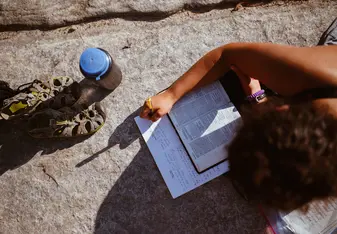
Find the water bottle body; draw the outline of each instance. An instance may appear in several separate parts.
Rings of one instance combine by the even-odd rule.
[[[107,89],[112,90],[116,89],[120,84],[122,80],[122,73],[118,65],[113,61],[112,61],[111,65],[111,69],[98,80],[95,81],[102,87]]]

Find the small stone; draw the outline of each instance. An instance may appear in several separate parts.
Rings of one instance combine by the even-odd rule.
[[[69,28],[67,32],[68,34],[74,32],[76,30],[73,28]]]

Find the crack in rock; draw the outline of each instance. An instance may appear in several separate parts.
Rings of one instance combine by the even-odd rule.
[[[233,8],[242,1],[238,0],[167,0],[163,1],[151,0],[130,0],[121,2],[117,0],[84,0],[56,1],[40,0],[39,4],[31,4],[29,0],[4,0],[0,6],[0,32],[11,31],[30,30],[34,30],[38,29],[43,31],[55,29],[61,27],[84,23],[88,23],[104,19],[121,18],[134,21],[154,21],[163,19],[176,13],[182,11],[188,11],[200,13],[206,12],[215,9]],[[268,3],[273,0],[247,0],[246,3]]]

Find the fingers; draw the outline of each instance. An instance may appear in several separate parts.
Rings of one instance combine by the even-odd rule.
[[[154,122],[155,122],[161,118],[163,116],[160,111],[155,112],[151,117],[150,120]]]
[[[151,115],[150,117],[151,112],[150,108],[147,106],[146,101],[143,106],[143,108],[140,114],[140,117],[146,119],[150,119]]]
[[[155,122],[160,119],[163,115],[160,110],[155,111],[157,112],[151,113],[151,109],[148,106],[146,102],[145,101],[143,108],[143,109],[140,114],[140,117],[146,119],[150,120],[154,122]]]
[[[139,117],[150,120],[154,122],[156,121],[169,112],[170,106],[170,99],[166,97],[161,94],[162,95],[157,95],[147,99],[144,104],[142,110]]]
[[[245,74],[238,68],[234,65],[231,65],[231,68],[237,75],[241,80],[248,83],[249,84],[251,80],[251,78]]]

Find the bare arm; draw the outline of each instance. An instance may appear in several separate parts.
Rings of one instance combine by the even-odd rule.
[[[220,47],[208,53],[203,57],[175,82],[171,85],[167,91],[158,95],[152,97],[153,111],[149,116],[150,110],[145,104],[141,116],[145,118],[150,118],[154,121],[169,112],[175,102],[190,91],[196,88],[213,82],[218,79],[230,70],[231,65],[235,65],[240,70],[248,76],[259,80],[268,87],[282,95],[287,96],[293,95],[307,89],[328,85],[337,86],[337,46],[330,46],[308,47],[302,48],[290,46],[262,43],[235,43]]]
[[[283,95],[292,95],[307,89],[327,85],[337,85],[337,46],[322,47],[309,47],[301,48],[290,46],[260,43],[236,43],[220,47],[208,53],[195,64],[169,88],[169,93],[170,91],[177,101],[186,93],[195,88],[212,82],[219,78],[230,69],[230,65],[234,64],[246,74],[259,80],[273,90]]]

